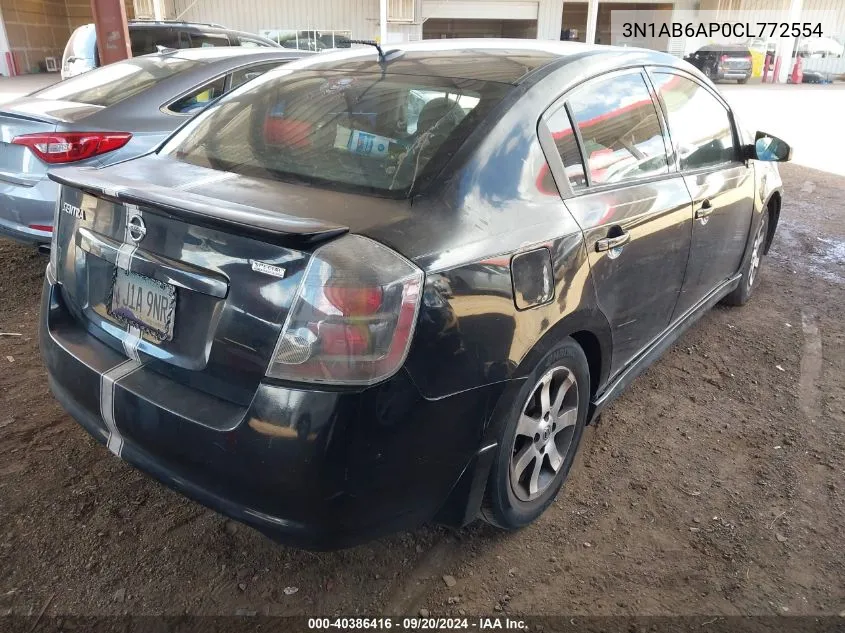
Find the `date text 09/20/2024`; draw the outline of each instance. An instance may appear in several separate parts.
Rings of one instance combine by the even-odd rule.
[[[525,621],[516,618],[502,617],[477,617],[473,618],[461,617],[456,618],[448,617],[378,617],[370,618],[362,617],[348,618],[341,617],[337,618],[308,618],[308,630],[388,630],[395,629],[400,631],[453,629],[458,630],[523,630],[527,629]]]

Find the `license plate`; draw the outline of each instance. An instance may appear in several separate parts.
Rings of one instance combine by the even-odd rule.
[[[138,325],[143,332],[152,336],[160,341],[172,339],[173,335],[176,295],[175,286],[117,268],[108,309],[109,314],[119,321]]]

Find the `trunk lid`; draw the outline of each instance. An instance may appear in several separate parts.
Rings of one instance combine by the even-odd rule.
[[[28,148],[11,142],[15,137],[27,134],[55,132],[60,125],[78,121],[102,109],[102,107],[72,102],[24,98],[0,108],[0,179],[24,186],[33,186],[47,175],[48,166],[34,155]]]
[[[74,315],[92,335],[131,357],[135,352],[151,369],[176,381],[246,407],[268,367],[286,315],[293,302],[311,252],[318,245],[346,233],[350,227],[325,211],[339,195],[334,192],[243,177],[151,157],[134,160],[130,171],[125,164],[99,169],[71,167],[52,171],[49,177],[62,184],[57,237],[57,273],[65,301]],[[172,314],[172,336],[133,327],[138,322],[122,319],[114,301],[127,291],[120,268],[137,276],[141,299],[152,282],[175,296]],[[382,219],[403,216],[404,202],[390,201],[385,206],[367,197],[372,206],[381,207]],[[157,298],[145,304],[155,315]]]

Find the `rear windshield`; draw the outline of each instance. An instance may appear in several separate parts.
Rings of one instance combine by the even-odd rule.
[[[177,73],[182,72],[201,64],[201,61],[155,55],[148,57],[140,57],[104,66],[58,83],[35,93],[30,96],[42,99],[53,100],[63,100],[101,106],[110,106],[124,99],[134,95]]]
[[[94,60],[96,53],[96,33],[93,25],[83,25],[74,30],[65,47],[63,56],[65,60],[71,57]]]
[[[448,159],[493,106],[500,101],[510,86],[482,81],[406,75],[357,74],[279,70],[271,72],[217,102],[172,137],[161,152],[196,165],[257,177],[338,186],[393,196],[407,195],[415,184]]]

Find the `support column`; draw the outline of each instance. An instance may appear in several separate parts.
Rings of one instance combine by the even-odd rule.
[[[537,33],[537,39],[544,40],[560,40],[560,36],[562,27],[563,5],[564,0],[540,0],[538,8]]]
[[[379,42],[383,47],[386,46],[388,38],[388,13],[387,0],[379,0],[380,7],[380,19],[379,23],[380,31]]]
[[[95,26],[97,42],[101,66],[132,57],[125,7],[123,0],[91,0],[91,5]]]
[[[795,49],[796,38],[779,38],[776,50],[776,58],[780,57],[781,61],[778,75],[773,80],[778,83],[786,83],[787,79],[792,71],[792,56]],[[802,8],[802,0],[791,0],[789,9],[787,15],[780,21],[792,23],[800,21]]]
[[[586,43],[590,44],[594,44],[597,30],[598,8],[599,0],[588,0],[587,22],[586,27]]]

